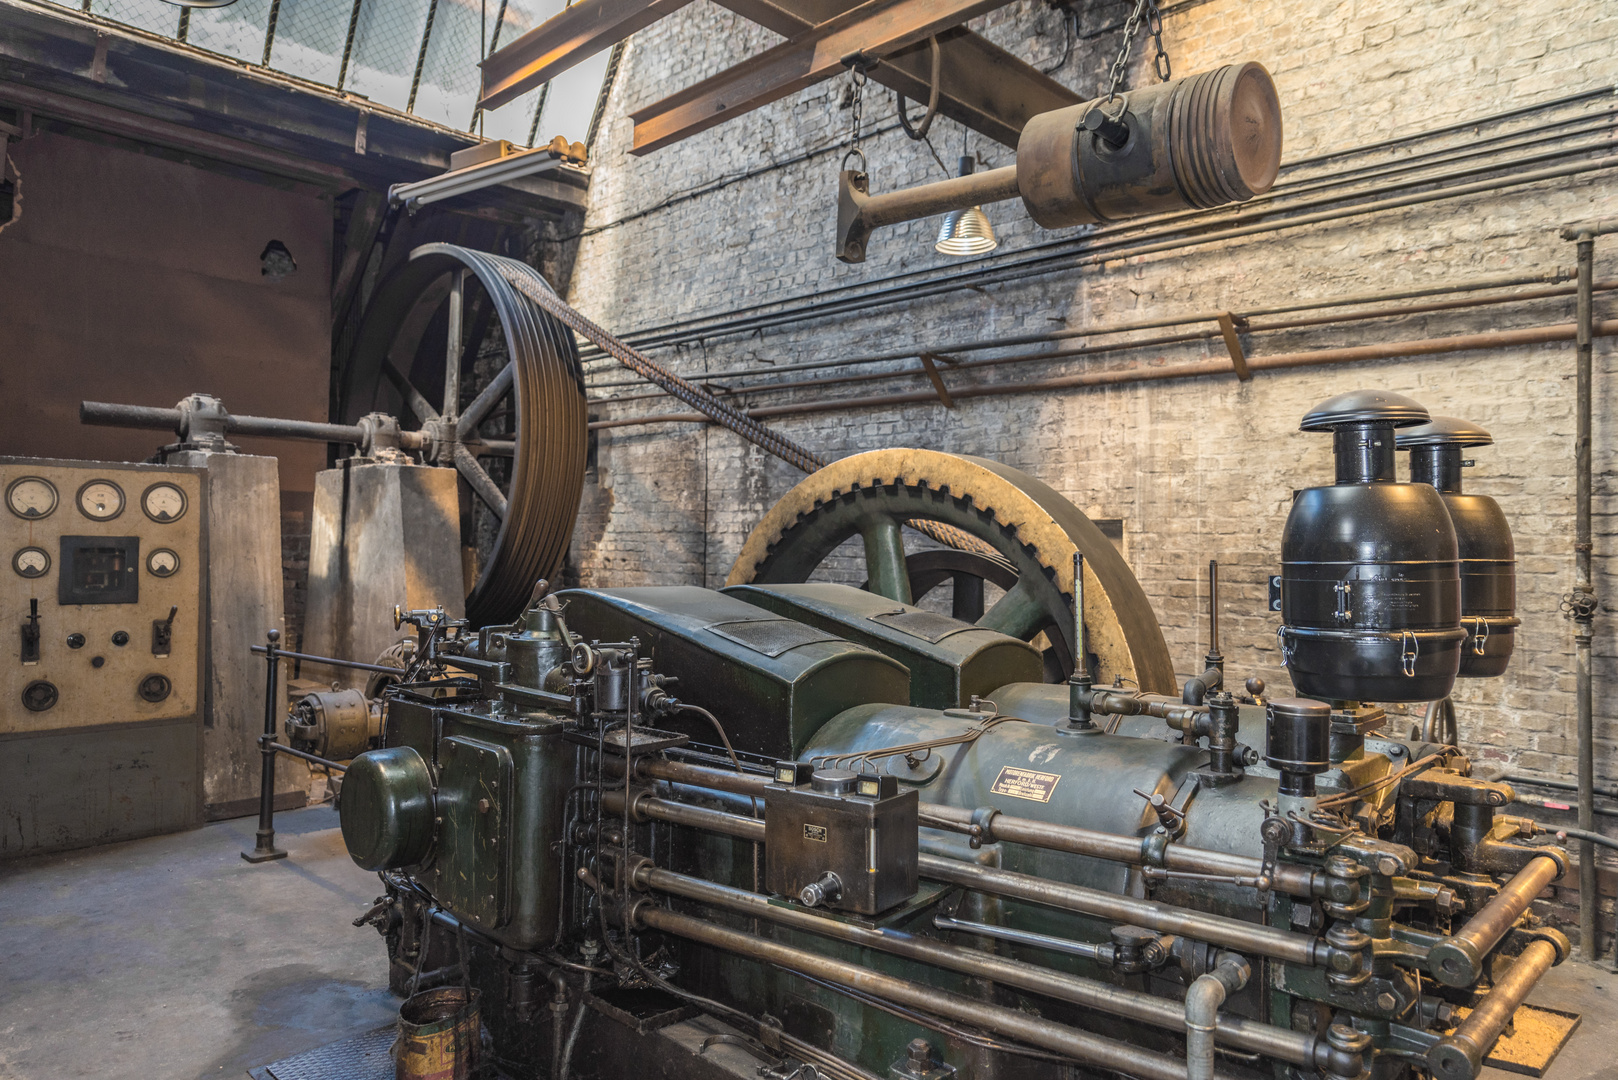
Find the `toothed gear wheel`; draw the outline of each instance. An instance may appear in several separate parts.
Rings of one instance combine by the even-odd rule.
[[[1085,625],[1090,666],[1098,685],[1112,685],[1116,679],[1150,693],[1175,693],[1175,677],[1163,634],[1147,598],[1116,546],[1073,504],[1045,484],[1016,469],[985,459],[917,449],[889,449],[853,455],[811,474],[781,499],[752,531],[727,579],[727,585],[803,583],[840,544],[858,535],[864,543],[869,589],[904,604],[947,579],[956,581],[955,616],[1029,642],[1045,634],[1047,678],[1064,680],[1072,670],[1073,552],[1085,555]],[[902,534],[904,522],[934,521],[959,529],[993,549],[994,555],[924,551],[905,556]],[[1007,590],[988,610],[972,610],[970,581],[990,581]]]

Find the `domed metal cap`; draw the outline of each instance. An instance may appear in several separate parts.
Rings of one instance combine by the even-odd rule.
[[[1433,417],[1429,423],[1403,429],[1396,436],[1396,446],[1400,449],[1411,449],[1429,447],[1466,447],[1492,444],[1493,440],[1489,432],[1468,421],[1450,417]]]
[[[435,815],[432,780],[426,763],[415,749],[403,746],[368,751],[353,759],[345,775],[340,806],[340,828],[351,859],[364,870],[377,871],[414,865],[424,858],[432,845]]]
[[[1389,423],[1396,427],[1406,427],[1428,423],[1431,418],[1427,409],[1412,399],[1386,391],[1372,390],[1357,390],[1335,396],[1320,403],[1307,413],[1300,425],[1301,431],[1330,431],[1342,426],[1371,423]]]

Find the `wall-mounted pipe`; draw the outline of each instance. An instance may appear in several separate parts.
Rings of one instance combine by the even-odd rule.
[[[1228,996],[1245,986],[1251,973],[1250,964],[1236,953],[1224,952],[1219,955],[1212,970],[1198,977],[1187,990],[1184,1005],[1184,1020],[1186,1031],[1187,1080],[1211,1080],[1214,1074],[1215,1039],[1219,1012]]]
[[[1503,331],[1332,349],[1325,349],[1245,358],[1250,371],[1271,370],[1385,359],[1393,359],[1574,340],[1577,328],[1571,323]],[[1234,366],[1227,357],[1159,367],[1138,367],[1083,373],[1041,380],[950,388],[954,399],[996,396],[1234,374]],[[814,401],[749,409],[747,415],[757,418],[830,412],[847,409],[933,402],[937,400],[934,390],[906,393]],[[657,414],[591,422],[591,430],[665,423],[698,423],[704,419],[700,413]],[[1618,335],[1618,320],[1603,320],[1592,324],[1592,337]]]

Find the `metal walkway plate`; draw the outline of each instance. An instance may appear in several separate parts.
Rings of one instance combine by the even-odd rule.
[[[395,1065],[390,1050],[395,1037],[395,1026],[390,1024],[371,1031],[322,1046],[248,1071],[252,1080],[395,1080]]]

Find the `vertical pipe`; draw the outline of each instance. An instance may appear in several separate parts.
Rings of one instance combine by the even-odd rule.
[[[1084,557],[1082,552],[1074,551],[1074,623],[1073,627],[1074,661],[1070,681],[1070,711],[1067,731],[1088,732],[1098,730],[1090,716],[1089,703],[1092,682],[1089,670],[1084,621],[1085,591],[1084,572]]]
[[[444,420],[452,422],[459,417],[461,362],[463,349],[464,297],[467,270],[460,270],[455,272],[449,298],[444,399],[441,415]]]
[[[1206,668],[1216,668],[1223,672],[1224,661],[1219,644],[1219,621],[1218,564],[1216,559],[1210,559],[1208,572],[1209,594],[1209,651],[1205,659]]]
[[[262,757],[259,819],[254,850],[240,853],[243,859],[251,863],[258,863],[287,857],[287,851],[274,847],[273,811],[277,725],[278,712],[277,705],[279,665],[280,659],[277,647],[281,631],[272,628],[268,631],[266,649],[265,728],[259,742]]]
[[[1578,828],[1587,832],[1594,830],[1594,764],[1591,659],[1594,609],[1591,567],[1592,543],[1591,500],[1592,474],[1591,448],[1593,299],[1593,233],[1583,232],[1577,238],[1577,299],[1576,542],[1575,547],[1576,569],[1575,595],[1578,769]],[[1598,957],[1597,926],[1598,901],[1594,843],[1580,840],[1580,949],[1584,960],[1593,961]]]

